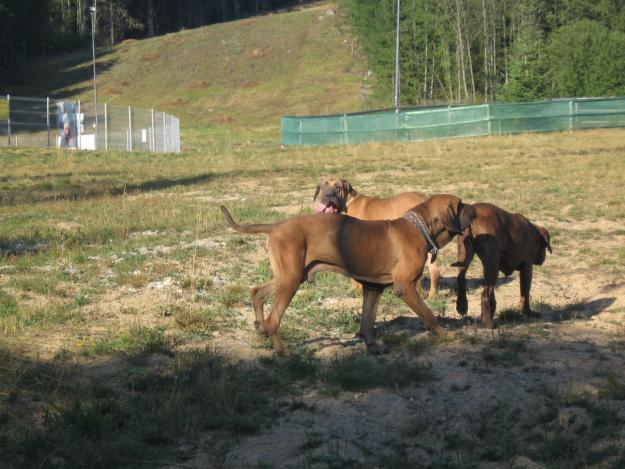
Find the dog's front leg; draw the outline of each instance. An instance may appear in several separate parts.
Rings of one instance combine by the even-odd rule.
[[[374,335],[374,326],[376,318],[377,309],[383,289],[379,288],[373,288],[367,285],[363,285],[363,305],[360,325],[360,329],[357,335],[365,340],[365,343],[369,349],[376,346]]]

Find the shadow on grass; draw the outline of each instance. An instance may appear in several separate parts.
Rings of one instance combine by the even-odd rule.
[[[174,356],[165,350],[156,350],[152,353],[137,352],[91,365],[80,364],[76,358],[63,353],[47,363],[20,357],[8,350],[0,348],[0,460],[12,462],[14,467],[131,467],[146,459],[157,460],[173,451],[173,447],[191,434],[212,429],[238,434],[254,432],[275,416],[276,408],[271,406],[271,394],[256,392],[256,386],[271,390],[281,384],[275,377],[244,366],[237,366],[208,352],[191,352]]]
[[[241,435],[254,433],[269,425],[293,405],[292,397],[303,384],[328,387],[337,392],[344,390],[364,390],[376,387],[395,388],[422,382],[431,378],[430,367],[420,364],[391,363],[381,358],[361,354],[324,363],[307,353],[298,353],[289,359],[269,358],[247,362],[230,360],[209,350],[173,352],[171,343],[163,333],[126,335],[123,342],[116,340],[107,348],[97,347],[97,361],[64,350],[47,362],[22,356],[5,347],[0,347],[0,461],[11,461],[13,467],[132,467],[149,462],[154,468],[188,456],[179,448],[201,434],[213,431],[225,441],[214,448],[212,465],[219,467],[226,443]]]
[[[43,250],[48,247],[48,244],[39,240],[8,240],[0,238],[0,259],[4,256],[10,257],[15,256],[20,256],[30,254],[35,254]]]
[[[79,50],[71,53],[63,53],[48,59],[46,64],[36,60],[35,64],[28,64],[22,68],[17,67],[5,74],[0,83],[6,92],[12,95],[43,98],[47,96],[57,99],[71,98],[92,89],[90,81],[93,76],[91,48]],[[108,71],[119,61],[113,58],[102,59],[112,53],[112,49],[100,49],[96,51],[96,70],[98,74]],[[35,76],[45,76],[45,80],[31,80]],[[79,88],[74,85],[85,82],[89,82]]]
[[[415,346],[404,344],[408,351],[427,356],[428,363],[407,360],[405,354],[381,357],[359,354],[323,361],[306,352],[295,353],[290,359],[272,357],[234,362],[209,350],[174,352],[164,335],[143,334],[138,341],[124,343],[124,348],[89,361],[66,351],[47,361],[25,357],[5,347],[0,347],[0,461],[10,461],[9,467],[150,467],[171,466],[182,467],[201,450],[205,466],[222,467],[236,439],[263,431],[294,410],[315,412],[314,403],[303,398],[303,391],[319,390],[323,396],[338,397],[342,391],[363,392],[377,387],[399,397],[414,412],[426,414],[428,426],[418,425],[413,431],[448,434],[450,412],[456,421],[468,421],[470,440],[450,440],[449,455],[460,449],[473,460],[505,461],[519,453],[540,461],[570,463],[562,467],[583,467],[587,457],[591,442],[619,437],[623,419],[606,403],[625,400],[625,385],[617,367],[609,370],[607,361],[600,376],[594,373],[595,363],[587,357],[601,358],[602,348],[577,347],[585,341],[568,343],[567,353],[577,353],[575,376],[594,376],[600,392],[595,397],[585,394],[561,395],[561,380],[548,390],[547,382],[539,395],[548,397],[547,413],[531,412],[520,422],[503,413],[508,449],[502,448],[498,438],[491,437],[501,426],[496,417],[487,412],[476,415],[466,403],[475,400],[482,409],[501,409],[479,383],[521,389],[536,365],[548,367],[563,354],[560,341],[525,342],[514,338],[483,345],[468,345],[445,354],[432,353],[439,342],[421,339]],[[545,452],[553,442],[547,437],[528,446],[522,437],[534,426],[541,426],[544,436],[567,429],[557,409],[586,407],[592,418],[591,425],[580,433],[562,434],[574,449],[567,454]],[[379,438],[379,431],[389,431],[388,420],[371,421],[363,411],[363,419],[370,428],[363,438]],[[564,381],[571,380],[570,368],[552,368]],[[492,374],[492,368],[515,368],[515,373]],[[455,382],[456,373],[470,380],[465,386]],[[367,397],[358,400],[359,409],[366,410]],[[403,397],[399,389],[407,386],[412,390]],[[323,426],[328,426],[329,415],[323,412]],[[350,394],[344,402],[353,407]],[[521,400],[518,408],[525,407],[527,401]],[[401,467],[419,467],[415,462]],[[396,427],[408,429],[401,421]],[[398,432],[399,441],[407,435]]]
[[[104,197],[113,197],[161,190],[177,186],[187,186],[207,182],[220,176],[214,173],[203,173],[197,175],[174,178],[158,178],[140,183],[119,185],[108,187],[104,184],[100,187],[75,184],[59,192],[51,193],[45,193],[46,187],[32,187],[21,190],[0,190],[0,200],[3,205],[17,205],[25,203],[38,203],[61,200],[68,200],[72,201],[94,199]],[[51,187],[48,191],[52,191]]]
[[[579,319],[584,320],[590,320],[594,316],[600,313],[610,307],[616,301],[616,297],[604,297],[588,301],[584,300],[568,304],[558,307],[553,307],[548,304],[541,303],[537,305],[537,309],[542,313],[542,319],[555,322]]]

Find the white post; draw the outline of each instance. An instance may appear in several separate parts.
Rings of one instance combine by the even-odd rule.
[[[129,142],[129,150],[131,151],[133,150],[132,133],[132,109],[129,105],[128,110],[128,122]]]
[[[104,134],[105,140],[105,150],[108,151],[108,105],[106,102],[104,105],[104,124],[105,136]]]
[[[47,145],[49,149],[50,147],[50,100],[48,96],[46,99],[46,111],[47,131]]]

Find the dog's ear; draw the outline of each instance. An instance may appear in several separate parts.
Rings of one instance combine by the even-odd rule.
[[[455,234],[461,234],[462,232],[457,214],[454,211],[450,206],[441,218],[441,221],[445,229],[449,232]]]
[[[317,197],[320,191],[322,184],[323,183],[318,183],[320,184],[317,184],[315,192],[313,197],[313,201],[316,200]]]
[[[550,236],[548,231],[544,228],[537,226],[537,228],[544,242],[546,247],[551,254],[552,252],[552,248],[550,244]]]
[[[356,192],[348,181],[344,179],[341,179],[340,183],[341,191],[341,195],[343,199],[347,200],[347,199],[349,195],[353,196],[357,194]]]
[[[353,197],[354,197],[359,194],[358,193],[348,181],[344,180],[342,181],[346,184],[347,192],[347,193]]]
[[[457,203],[449,202],[445,211],[441,218],[441,221],[445,229],[449,232],[455,234],[461,234],[463,230],[461,225],[460,214],[462,204],[459,198]]]

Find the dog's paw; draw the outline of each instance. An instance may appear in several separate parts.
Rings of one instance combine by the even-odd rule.
[[[456,310],[459,314],[463,316],[467,314],[468,310],[468,301],[466,297],[462,298],[463,297],[458,297],[456,301]]]

